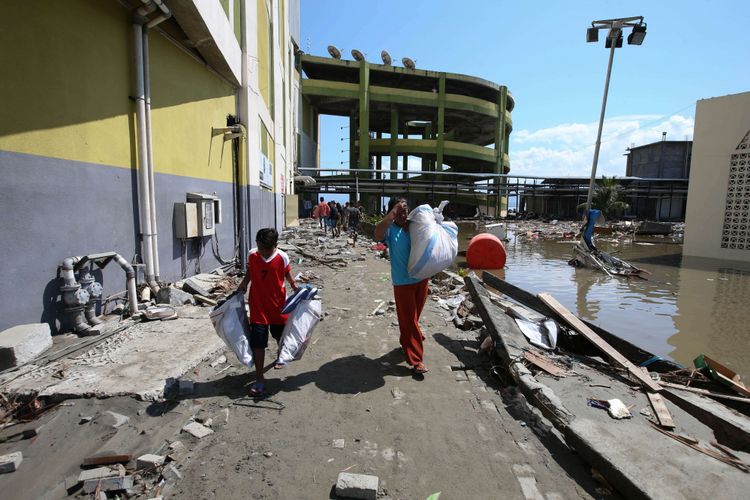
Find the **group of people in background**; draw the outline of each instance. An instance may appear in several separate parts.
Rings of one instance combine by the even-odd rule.
[[[313,208],[312,218],[318,218],[320,225],[326,235],[330,229],[332,237],[337,237],[341,235],[342,228],[347,232],[353,241],[352,245],[356,245],[358,230],[362,214],[362,210],[358,201],[352,202],[346,202],[344,206],[337,202],[331,201],[327,202],[321,196],[320,203]]]

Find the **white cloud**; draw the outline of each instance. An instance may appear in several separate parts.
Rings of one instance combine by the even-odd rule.
[[[510,153],[511,167],[511,174],[546,176],[576,176],[587,177],[590,173],[598,122],[582,124],[578,123],[557,125],[553,127],[531,131],[527,130],[514,131],[511,135]],[[602,141],[597,171],[597,175],[611,175],[624,176],[626,163],[625,153],[627,148],[633,145],[638,146],[660,141],[663,131],[667,131],[667,139],[676,140],[692,139],[694,123],[693,117],[675,115],[664,118],[654,115],[630,115],[605,119]]]

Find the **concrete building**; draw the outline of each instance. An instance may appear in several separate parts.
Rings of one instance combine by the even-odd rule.
[[[627,201],[630,205],[630,213],[641,219],[661,221],[684,220],[687,195],[681,188],[689,180],[692,146],[692,141],[669,141],[665,139],[659,142],[629,148],[627,155],[626,177],[631,177],[649,179],[649,181],[632,181],[631,186],[641,192],[641,196],[628,196]],[[660,178],[663,182],[653,181]]]
[[[31,2],[12,0],[3,3],[0,62],[4,70],[0,85],[4,101],[0,131],[0,171],[4,187],[0,200],[4,278],[0,284],[0,330],[19,323],[46,322],[56,331],[64,330],[58,266],[64,258],[113,251],[137,266],[139,283],[151,280],[172,281],[200,270],[205,271],[248,251],[259,227],[285,225],[285,198],[294,199],[295,128],[299,77],[294,62],[299,42],[299,1],[295,0],[75,0]],[[105,296],[125,289],[125,274],[115,264],[102,269],[91,269]]]
[[[351,169],[383,169],[384,157],[391,169],[409,170],[409,157],[418,157],[420,172],[482,173],[491,175],[509,172],[508,145],[512,124],[513,98],[506,87],[472,76],[394,66],[391,62],[380,64],[367,61],[302,55],[299,62],[306,78],[302,82],[302,166],[318,167],[318,116],[322,114],[349,117],[349,165]],[[393,181],[392,185],[382,184],[383,193],[405,193],[397,181],[405,179],[405,174],[379,174],[375,172],[359,178]],[[380,210],[380,195],[365,194],[361,197],[368,213]],[[475,204],[473,191],[465,192],[466,200]],[[411,177],[409,187],[416,188],[421,179]],[[317,193],[311,188],[306,200],[311,202]],[[434,201],[424,192],[421,201]],[[464,180],[459,176],[449,178],[453,182]]]
[[[697,101],[695,125],[683,255],[750,262],[750,92],[736,94]]]

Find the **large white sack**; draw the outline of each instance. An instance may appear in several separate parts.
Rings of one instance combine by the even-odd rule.
[[[211,309],[209,316],[217,334],[224,342],[235,354],[240,362],[245,366],[249,368],[253,366],[252,352],[250,348],[248,339],[246,335],[250,328],[245,307],[245,301],[242,293],[235,293],[227,298],[227,300]]]
[[[415,279],[424,279],[429,278],[449,267],[453,262],[458,252],[458,228],[455,223],[444,221],[442,210],[449,201],[442,201],[438,208],[434,209],[427,204],[421,205],[414,209],[409,215],[409,231],[411,243],[411,249],[408,264],[408,275]]]
[[[319,323],[321,316],[321,301],[305,299],[300,302],[290,314],[282,334],[281,341],[281,347],[279,355],[279,362],[286,363],[300,359],[309,344],[315,326]]]

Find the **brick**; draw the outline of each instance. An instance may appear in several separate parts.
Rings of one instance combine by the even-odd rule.
[[[154,469],[164,464],[166,458],[163,456],[152,454],[146,454],[141,456],[136,459],[136,470],[147,469]]]
[[[99,479],[92,479],[84,482],[83,491],[88,494],[95,492],[100,484],[100,491],[115,491],[128,489],[133,487],[134,483],[132,476],[118,476],[116,477],[111,477]]]
[[[4,455],[0,456],[0,473],[8,473],[16,471],[20,465],[23,459],[22,452],[19,451]]]
[[[337,496],[348,498],[362,499],[367,500],[376,500],[379,484],[379,480],[377,476],[349,473],[343,472],[339,473],[335,490]]]
[[[2,370],[21,365],[30,361],[52,346],[52,340],[49,325],[45,323],[33,323],[31,324],[18,325],[0,332],[0,370]]]
[[[195,422],[191,422],[183,427],[182,431],[190,434],[199,439],[200,439],[213,433],[214,431],[203,425],[199,423]]]

